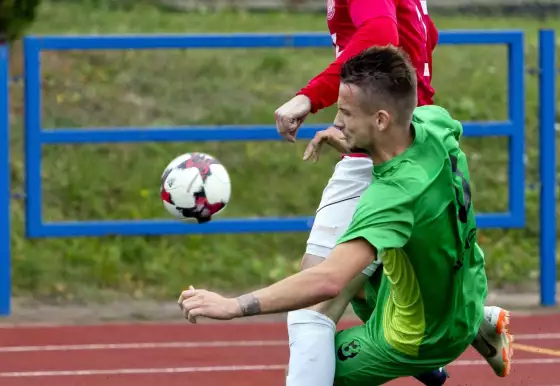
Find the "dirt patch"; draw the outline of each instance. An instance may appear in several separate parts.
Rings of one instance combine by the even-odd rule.
[[[12,315],[6,318],[0,319],[0,324],[87,324],[117,322],[185,322],[175,301],[163,301],[127,299],[103,303],[79,304],[49,304],[29,299],[13,299]],[[545,308],[540,306],[538,292],[509,292],[491,291],[487,301],[488,305],[497,305],[507,308],[520,314],[527,313],[552,313],[560,311],[560,307]],[[235,322],[284,322],[287,316],[283,314],[265,315],[248,318],[236,319]],[[356,318],[350,306],[344,317],[350,319]],[[212,321],[204,320],[203,323],[212,323]]]

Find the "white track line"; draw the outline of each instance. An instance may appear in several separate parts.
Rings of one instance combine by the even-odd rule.
[[[256,340],[254,341],[224,341],[176,342],[159,342],[137,343],[94,344],[49,345],[23,346],[16,346],[0,347],[0,353],[27,352],[66,351],[114,350],[156,349],[177,348],[212,348],[245,347],[264,347],[283,346],[287,345],[287,341],[283,340]],[[560,339],[560,333],[544,333],[540,334],[523,334],[515,335],[515,341],[538,340],[555,340]]]
[[[245,366],[219,366],[197,367],[161,368],[116,369],[102,370],[79,370],[57,371],[41,371],[19,372],[0,372],[0,378],[29,377],[62,376],[77,376],[100,375],[129,375],[152,374],[175,373],[217,372],[263,371],[270,371],[285,370],[286,365],[249,365]]]
[[[158,321],[143,321],[135,323],[128,321],[113,321],[106,323],[97,323],[89,325],[84,325],[66,324],[58,322],[29,322],[25,323],[7,322],[0,318],[0,330],[11,329],[25,329],[29,328],[33,329],[37,328],[46,329],[64,329],[70,327],[98,327],[102,325],[109,327],[135,327],[139,326],[156,327],[161,328],[167,326],[171,326],[184,325],[184,321],[170,321],[166,322]],[[538,312],[524,311],[515,311],[515,320],[538,318],[542,317],[553,318],[557,316],[556,314],[542,314]],[[257,326],[262,323],[258,321],[247,324],[241,321],[232,321],[226,324],[232,325],[245,326],[240,328],[253,327]],[[354,325],[360,322],[356,317],[351,316],[342,318],[341,323]],[[283,322],[264,322],[264,324],[281,326],[285,328],[285,321]],[[217,323],[219,327],[223,325],[222,323]]]
[[[195,367],[159,368],[118,369],[96,370],[78,370],[56,371],[39,371],[17,372],[0,372],[0,378],[16,378],[39,377],[51,377],[109,375],[130,375],[153,374],[216,372],[231,372],[254,371],[276,371],[285,370],[286,365],[241,365],[237,366],[217,366]],[[550,359],[524,359],[514,360],[514,365],[539,365],[560,364],[560,358],[552,358]],[[485,366],[488,362],[481,360],[458,360],[448,366]]]
[[[524,334],[515,334],[515,331],[512,331],[515,337],[515,340],[556,340],[560,339],[560,333],[546,333]]]
[[[170,342],[148,343],[127,343],[105,344],[64,345],[25,346],[20,346],[0,347],[0,353],[17,352],[31,352],[54,351],[76,351],[99,350],[143,349],[187,348],[193,348],[252,347],[277,346],[287,346],[287,340],[276,341],[274,340],[265,340],[261,341],[212,341],[190,342]]]

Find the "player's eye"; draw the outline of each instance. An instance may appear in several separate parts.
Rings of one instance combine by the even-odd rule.
[[[350,112],[350,111],[341,108],[341,109],[338,110],[345,116],[348,117],[351,115]]]

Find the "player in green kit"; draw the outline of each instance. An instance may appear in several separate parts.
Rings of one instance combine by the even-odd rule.
[[[355,240],[366,240],[375,250],[378,260],[383,262],[383,273],[366,284],[366,303],[374,309],[367,324],[340,332],[336,337],[337,359],[336,377],[344,384],[368,383],[381,384],[400,376],[417,374],[449,363],[462,354],[475,338],[483,318],[487,287],[483,253],[476,243],[476,224],[470,188],[470,179],[466,157],[459,147],[458,141],[462,134],[462,125],[440,106],[424,106],[415,109],[410,121],[410,114],[401,114],[414,108],[409,86],[401,58],[396,50],[372,50],[354,63],[349,63],[342,75],[346,89],[339,98],[340,125],[350,146],[371,148],[374,163],[373,182],[363,195],[349,227],[337,244],[341,244]],[[394,84],[395,92],[385,96],[395,108],[392,118],[401,123],[392,136],[379,131],[370,130],[355,119],[353,112],[359,92],[377,94],[384,82]],[[395,153],[378,152],[374,149],[385,140],[394,142]],[[389,117],[382,114],[379,118],[381,128]]]
[[[225,319],[300,309],[338,296],[349,289],[363,270],[375,261],[381,261],[383,268],[366,283],[365,301],[372,310],[365,324],[338,332],[335,339],[336,363],[334,385],[364,386],[379,385],[400,377],[415,376],[449,364],[465,351],[479,337],[487,291],[484,256],[476,241],[476,228],[466,156],[458,146],[463,127],[444,108],[436,106],[416,107],[416,79],[412,68],[402,50],[389,46],[371,48],[346,62],[342,70],[336,124],[345,136],[331,136],[328,141],[338,141],[337,145],[367,150],[374,163],[372,183],[361,198],[350,225],[328,258],[316,266],[302,271],[268,287],[236,298],[225,298],[215,293],[191,288],[180,295],[179,304],[185,317],[195,323],[198,316]],[[496,331],[492,339],[503,339],[498,356],[507,356],[507,373],[511,355],[511,336],[506,332]]]

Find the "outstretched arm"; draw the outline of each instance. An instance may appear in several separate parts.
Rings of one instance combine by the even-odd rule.
[[[358,238],[341,244],[335,247],[329,258],[315,267],[300,272],[270,286],[236,298],[227,299],[208,291],[191,289],[183,292],[178,300],[184,314],[191,322],[195,322],[198,315],[216,319],[230,319],[238,317],[284,312],[304,308],[332,298],[336,297],[345,286],[369,264],[376,259],[376,249],[364,239]]]
[[[318,265],[289,277],[266,288],[238,297],[244,315],[275,313],[304,308],[335,297],[339,294],[350,281],[375,260],[375,250],[365,239],[358,239],[338,245],[327,259]]]

